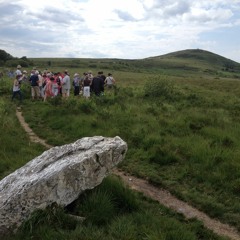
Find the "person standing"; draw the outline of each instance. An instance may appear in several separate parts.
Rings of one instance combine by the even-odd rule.
[[[74,76],[73,80],[74,92],[74,96],[78,96],[80,91],[80,78],[78,73],[75,73]]]
[[[58,94],[62,96],[62,80],[63,78],[60,72],[57,73],[57,78],[58,90]]]
[[[36,99],[34,98],[39,99],[40,97],[39,81],[39,76],[38,78],[39,72],[37,71],[35,71],[31,76],[29,80],[31,83],[31,90],[32,100]]]
[[[16,73],[15,71],[15,76],[19,78],[21,75],[22,77],[21,66],[22,65],[18,65],[17,68]]]
[[[99,96],[104,93],[104,81],[102,77],[101,76],[101,71],[100,73],[99,71],[97,76],[93,78],[91,86],[93,91],[97,97],[98,96]]]
[[[44,95],[43,84],[43,77],[40,71],[38,75],[38,81],[39,79],[38,84],[39,86],[40,96],[43,100],[44,99]]]
[[[13,100],[16,96],[17,95],[19,95],[19,100],[21,104],[22,100],[22,95],[20,87],[20,84],[18,80],[18,76],[17,75],[13,83],[13,87],[12,102]]]
[[[67,70],[64,71],[64,76],[62,80],[62,94],[63,98],[68,98],[70,94],[70,85],[71,87],[70,81],[70,77]]]
[[[94,76],[93,75],[92,71],[90,69],[87,74],[88,75],[88,79],[92,81]]]
[[[21,73],[23,73],[19,80],[20,84],[23,83],[25,83],[25,85],[28,81],[27,71],[26,70],[22,70],[24,71]]]
[[[46,101],[48,97],[54,97],[54,94],[52,90],[53,89],[52,86],[54,81],[54,77],[51,77],[47,79],[46,80],[45,93],[44,98],[44,102]]]
[[[59,92],[58,77],[58,73],[54,73],[53,77],[54,79],[54,81],[52,83],[52,91],[54,95],[54,97],[58,96]]]
[[[83,81],[83,95],[85,98],[89,98],[90,96],[90,86],[92,82],[90,78],[87,76],[89,75],[84,73],[85,77]]]
[[[105,83],[108,89],[110,89],[114,86],[115,82],[115,79],[113,78],[111,73],[108,73],[108,77],[105,79]]]

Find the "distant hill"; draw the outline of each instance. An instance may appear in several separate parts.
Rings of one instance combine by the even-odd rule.
[[[203,71],[208,69],[213,71],[218,70],[233,71],[240,72],[240,64],[232,60],[226,58],[217,54],[207,51],[199,49],[188,49],[186,50],[178,51],[159,56],[151,57],[143,59],[141,65],[147,67],[159,67],[169,69],[177,69],[194,70],[198,70]]]
[[[198,72],[200,74],[204,73],[214,75],[224,71],[224,75],[229,74],[234,75],[233,77],[240,78],[240,63],[208,51],[200,49],[188,49],[174,52],[163,55],[150,57],[142,59],[127,59],[105,58],[33,58],[28,59],[24,57],[20,59],[15,59],[4,63],[2,60],[2,66],[15,66],[18,64],[24,65],[25,62],[30,66],[35,66],[41,69],[49,68],[52,69],[78,68],[87,70],[90,69],[97,72],[98,70],[113,71],[141,72],[152,73],[164,73],[172,75],[180,75],[185,76],[186,74],[190,74],[194,75]],[[20,62],[24,60],[24,62]]]

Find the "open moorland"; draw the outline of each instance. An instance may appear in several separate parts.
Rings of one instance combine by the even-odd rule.
[[[67,69],[72,77],[74,73],[81,73],[91,70],[95,75],[98,71],[111,72],[116,80],[116,88],[106,91],[102,97],[91,96],[89,100],[72,94],[67,100],[57,97],[44,102],[31,100],[29,84],[22,85],[24,99],[21,105],[21,110],[25,120],[38,136],[45,140],[48,144],[56,146],[72,142],[83,137],[100,135],[108,137],[119,136],[127,142],[128,150],[125,160],[118,166],[121,170],[146,180],[155,186],[167,189],[174,195],[216,219],[235,227],[240,231],[240,64],[213,53],[198,49],[180,51],[161,56],[138,60],[116,59],[30,59],[39,70],[50,69],[53,73]],[[114,239],[156,239],[160,240],[227,239],[215,234],[203,227],[203,224],[195,219],[190,220],[127,188],[119,178],[113,175],[105,179],[102,184],[95,189],[84,194],[68,208],[55,207],[36,212],[11,239]],[[20,103],[16,100],[11,102],[12,80],[5,75],[0,80],[0,175],[1,179],[47,149],[36,143],[31,142],[16,118],[15,112]],[[80,223],[70,217],[66,213],[87,217],[85,222]],[[6,72],[6,67],[1,67],[2,72]],[[25,69],[30,73],[31,67]]]

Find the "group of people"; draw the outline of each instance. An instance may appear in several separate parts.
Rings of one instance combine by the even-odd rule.
[[[102,95],[104,92],[104,88],[112,89],[115,84],[115,80],[110,72],[106,78],[102,71],[98,72],[97,76],[93,76],[91,71],[86,72],[81,75],[77,73],[74,74],[72,81],[71,80],[70,75],[67,70],[62,72],[53,73],[47,70],[41,72],[34,68],[28,77],[26,71],[21,71],[21,67],[19,64],[15,73],[15,77],[13,85],[13,89],[12,100],[18,95],[21,102],[23,97],[21,90],[21,83],[30,83],[31,87],[31,95],[32,99],[43,99],[45,102],[48,98],[52,98],[60,95],[64,98],[70,97],[70,91],[72,84],[74,89],[74,95],[77,96],[81,94],[88,99],[92,93],[98,96]]]

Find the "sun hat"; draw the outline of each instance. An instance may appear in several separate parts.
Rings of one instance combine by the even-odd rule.
[[[79,75],[80,74],[76,73],[75,72],[74,77],[79,76]]]
[[[18,65],[17,68],[21,68],[21,65]]]

